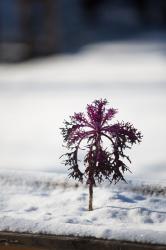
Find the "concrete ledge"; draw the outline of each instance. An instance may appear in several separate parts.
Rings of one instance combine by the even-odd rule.
[[[18,233],[4,232],[0,232],[0,250],[90,250],[146,250],[166,250],[166,245],[150,245],[138,243],[127,242],[111,240],[98,239],[92,238],[60,236],[48,235],[28,234]]]

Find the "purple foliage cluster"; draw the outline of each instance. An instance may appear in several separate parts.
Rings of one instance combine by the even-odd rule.
[[[83,182],[84,176],[88,185],[92,185],[94,186],[97,182],[101,183],[105,179],[109,180],[112,184],[113,180],[116,184],[120,180],[125,181],[124,176],[124,172],[130,170],[126,164],[127,161],[131,162],[129,157],[124,152],[126,148],[130,149],[134,143],[141,142],[142,136],[140,132],[129,123],[119,122],[112,124],[112,120],[117,112],[117,110],[113,108],[108,108],[106,107],[108,103],[106,99],[99,99],[101,100],[96,100],[91,104],[87,106],[87,114],[81,113],[74,113],[74,115],[70,117],[70,121],[64,121],[64,128],[61,128],[65,144],[69,151],[65,155],[65,165],[70,166],[69,170],[70,170],[69,176]],[[79,167],[78,152],[81,148],[80,147],[83,140],[86,140],[86,154],[84,160],[85,171],[81,172]],[[106,147],[105,149],[103,141],[104,137],[109,141],[110,145],[107,149]]]

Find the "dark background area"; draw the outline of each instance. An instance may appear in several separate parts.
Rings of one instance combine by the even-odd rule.
[[[41,56],[58,53],[69,53],[76,52],[85,45],[98,42],[104,41],[121,40],[135,37],[142,33],[146,34],[153,31],[161,32],[165,35],[166,27],[166,0],[69,0],[0,0],[0,61],[21,61],[32,57]]]

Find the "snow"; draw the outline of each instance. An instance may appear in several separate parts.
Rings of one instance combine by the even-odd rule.
[[[166,201],[165,197],[166,193],[166,189],[163,182],[154,185],[146,182],[146,186],[138,180],[130,181],[126,184],[110,185],[106,184],[101,187],[94,188],[94,210],[90,212],[87,210],[88,202],[88,190],[87,186],[83,185],[76,186],[74,182],[70,180],[63,174],[24,171],[14,171],[0,170],[0,188],[1,192],[0,201],[0,230],[5,231],[39,233],[61,235],[92,236],[98,238],[124,240],[136,242],[142,242],[154,244],[166,244]],[[157,190],[161,192],[151,194],[150,190]]]
[[[64,151],[62,144],[62,138],[59,128],[63,126],[63,120],[66,119],[75,112],[84,111],[87,103],[91,103],[94,99],[101,98],[107,98],[112,107],[118,108],[119,112],[117,119],[131,122],[143,133],[144,137],[141,145],[135,147],[131,153],[132,164],[131,169],[135,176],[162,179],[166,174],[166,159],[165,155],[166,141],[162,139],[166,137],[165,123],[166,125],[165,109],[166,105],[165,90],[165,82],[166,78],[165,69],[166,61],[164,52],[165,50],[165,43],[161,41],[129,41],[131,42],[105,43],[86,47],[77,54],[65,55],[35,60],[17,65],[8,65],[4,64],[0,65],[0,112],[1,116],[0,129],[0,168],[11,169],[26,169],[62,172],[66,171],[59,158]]]
[[[28,89],[32,90],[36,89],[38,90],[42,89],[46,90],[51,89],[61,90],[70,89],[84,89],[105,86],[103,87],[115,88],[122,85],[135,87],[138,83],[141,87],[157,86],[160,85],[164,88],[165,78],[165,57],[164,53],[165,47],[165,43],[135,42],[120,42],[118,43],[106,43],[99,45],[87,46],[77,54],[65,55],[55,57],[53,56],[45,60],[35,60],[32,62],[22,64],[18,67],[17,65],[2,65],[0,68],[0,85],[2,89],[26,90]]]
[[[156,40],[151,42],[147,41],[113,42],[88,46],[77,54],[54,56],[44,59],[40,59],[13,65],[1,64],[0,69],[0,198],[0,230],[67,235],[92,236],[99,238],[128,240],[151,243],[166,244],[166,201],[165,197],[166,165],[166,157],[165,153],[166,143],[166,119],[165,115],[166,99],[165,85],[166,77],[165,71],[166,67],[165,46],[164,42]],[[120,110],[114,122],[123,120],[132,122],[144,135],[142,143],[135,146],[130,153],[132,161],[130,168],[133,173],[126,175],[129,185],[121,184],[110,187],[107,183],[100,187],[96,187],[94,191],[94,211],[87,212],[88,190],[86,186],[77,186],[74,181],[68,179],[66,169],[59,158],[65,151],[62,145],[62,138],[59,128],[63,126],[63,121],[75,112],[85,111],[85,105],[98,98],[107,98],[111,106]]]

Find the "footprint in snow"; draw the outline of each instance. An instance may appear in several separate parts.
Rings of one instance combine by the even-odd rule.
[[[39,209],[37,208],[39,207],[30,207],[24,210],[27,212],[33,212]]]

